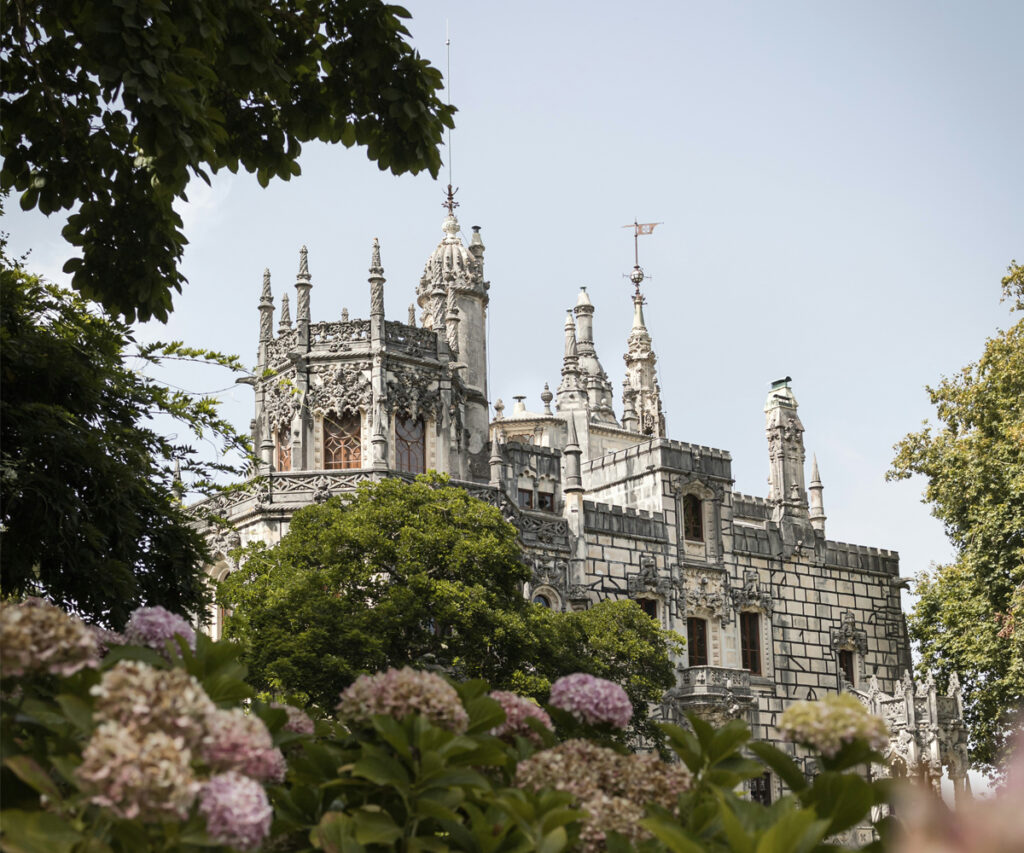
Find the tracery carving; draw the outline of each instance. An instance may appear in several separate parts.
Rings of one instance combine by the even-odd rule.
[[[762,590],[758,571],[744,571],[743,586],[739,589],[731,590],[734,608],[739,611],[751,608],[757,608],[770,615],[773,609],[773,601],[768,590]]]
[[[710,611],[713,617],[721,620],[726,625],[731,618],[731,614],[728,575],[723,569],[684,567],[681,573],[680,584],[682,588],[685,611],[689,613],[698,610]]]
[[[438,423],[441,419],[441,401],[437,378],[420,369],[400,364],[393,364],[388,367],[386,408],[391,412],[402,412],[414,419],[422,415],[431,417]]]
[[[638,573],[632,573],[627,576],[627,591],[632,595],[643,592],[654,593],[667,598],[672,591],[672,583],[670,578],[664,575],[659,576],[654,555],[645,554],[640,556],[640,567]]]
[[[851,646],[862,656],[867,653],[867,636],[865,631],[857,629],[855,613],[849,611],[843,611],[841,615],[840,627],[830,629],[831,646],[834,652]]]
[[[267,381],[264,392],[264,412],[269,422],[271,431],[275,432],[281,428],[289,426],[301,407],[301,395],[295,385],[295,375],[294,370],[274,377]]]
[[[340,364],[327,366],[318,365],[311,368],[312,380],[310,389],[306,393],[306,406],[310,411],[320,415],[324,415],[332,412],[340,416],[357,414],[370,407],[371,397],[371,386],[369,378],[370,366],[368,362],[348,362]]]

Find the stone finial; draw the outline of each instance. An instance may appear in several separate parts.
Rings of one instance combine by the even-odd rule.
[[[279,325],[279,335],[290,330],[292,325],[291,322],[289,300],[288,294],[284,293],[281,298],[281,305]]]
[[[518,414],[526,413],[525,403],[526,395],[514,395],[513,398],[515,402],[513,411],[513,415]]]
[[[273,338],[272,324],[273,320],[273,302],[269,269],[265,269],[263,274],[262,289],[258,309],[260,313],[260,325],[259,340],[261,344],[268,344]],[[261,346],[260,360],[264,359],[265,347]]]
[[[308,249],[304,244],[300,250],[300,257],[299,270],[296,279],[308,281],[311,279],[308,266]]]
[[[269,268],[265,268],[263,273],[261,297],[261,302],[272,302],[271,281],[271,276]]]
[[[349,322],[349,312],[347,307],[343,307],[341,311],[341,322]]]
[[[300,250],[300,262],[295,284],[297,296],[296,319],[299,329],[300,347],[308,344],[308,329],[311,318],[310,305],[311,278],[308,267],[308,252],[307,247],[303,245]]]
[[[412,327],[416,327],[416,311],[415,304],[410,304],[408,310],[408,325]]]
[[[565,469],[565,484],[563,489],[564,493],[583,492],[583,487],[581,473],[582,451],[579,445],[574,415],[570,412],[567,418],[567,442],[564,449]]]
[[[552,415],[551,404],[554,396],[550,390],[548,383],[545,382],[543,390],[540,396],[544,407],[544,413],[547,415]]]
[[[501,398],[498,398],[494,404],[495,414],[495,420],[502,420],[505,406]]]
[[[383,269],[381,260],[379,240],[375,237],[373,242],[370,266],[368,270],[372,276],[383,276]]]
[[[578,355],[578,351],[576,335],[576,327],[571,308],[567,313],[566,321],[564,325],[565,333],[565,339],[564,356],[567,358],[576,358]]]

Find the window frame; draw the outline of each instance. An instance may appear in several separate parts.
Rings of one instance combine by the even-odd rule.
[[[427,471],[426,447],[426,422],[422,416],[415,418],[398,415],[395,419],[395,464],[398,471],[414,474],[421,474]],[[418,427],[419,435],[415,435],[410,427],[414,429]],[[416,452],[420,453],[417,460]],[[419,461],[419,467],[415,464]]]
[[[292,469],[292,457],[291,430],[289,426],[285,425],[278,428],[275,432],[275,442],[274,461],[275,471],[282,472],[290,472]]]
[[[703,543],[705,539],[704,510],[704,500],[697,495],[689,492],[682,497],[683,535],[684,540]]]
[[[689,666],[710,666],[710,660],[708,646],[708,620],[702,617],[690,616],[687,620],[687,650]]]
[[[321,432],[322,464],[323,470],[347,470],[362,468],[362,418],[360,413],[350,413],[344,416],[335,414],[324,415],[321,422]],[[333,439],[339,444],[333,449],[329,446]],[[328,426],[336,428],[337,432],[332,431]]]
[[[742,668],[748,670],[751,674],[760,676],[764,674],[764,667],[762,643],[761,613],[756,611],[741,611],[740,616],[740,648]]]
[[[857,683],[856,678],[857,667],[856,654],[854,650],[846,648],[842,648],[837,651],[837,656],[841,680],[845,675],[845,679],[850,685],[855,687]],[[849,668],[845,665],[848,661]]]

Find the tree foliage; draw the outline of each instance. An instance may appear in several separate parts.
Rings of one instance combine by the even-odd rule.
[[[361,484],[358,493],[301,509],[293,517],[289,531],[275,547],[251,543],[240,555],[241,568],[218,585],[218,602],[231,611],[225,633],[243,641],[252,682],[260,690],[292,694],[332,709],[339,692],[360,674],[413,663],[433,663],[465,677],[486,679],[496,688],[513,689],[545,700],[552,679],[579,670],[622,683],[638,711],[633,725],[648,734],[647,706],[675,683],[669,652],[678,650],[679,638],[659,628],[633,601],[605,602],[583,613],[560,614],[524,600],[521,587],[531,576],[523,561],[515,530],[497,510],[433,474],[410,484],[395,480]]]
[[[76,290],[129,320],[166,319],[173,295],[185,281],[177,268],[186,242],[173,202],[186,200],[186,186],[193,175],[203,179],[223,168],[254,173],[261,184],[298,174],[301,144],[311,140],[362,146],[379,167],[398,174],[426,169],[436,177],[441,164],[439,147],[454,110],[440,102],[441,74],[409,46],[405,9],[375,0],[119,0],[89,4],[68,0],[16,0],[3,3],[1,56],[3,69],[0,188],[21,192],[21,206],[48,214],[72,209],[63,237],[82,253],[66,262]]]
[[[920,647],[923,667],[938,671],[944,680],[956,671],[965,690],[967,719],[972,735],[972,759],[985,768],[996,767],[1024,700],[1024,319],[988,340],[980,360],[928,390],[941,424],[909,435],[899,444],[890,477],[901,478],[920,473],[929,481],[924,495],[958,552],[956,561],[919,576],[915,591],[919,598],[910,620],[910,631]],[[1024,268],[1013,262],[1003,282],[1004,295],[1017,311],[1024,310]]]
[[[193,438],[214,439],[222,452],[247,453],[247,441],[218,416],[214,400],[170,389],[139,371],[166,358],[208,360],[238,370],[235,359],[174,344],[136,346],[126,326],[104,318],[79,297],[39,279],[5,256],[0,246],[0,380],[0,578],[5,594],[40,594],[91,619],[121,627],[135,606],[157,603],[175,611],[201,614],[209,596],[202,571],[207,549],[191,518],[175,495],[179,476],[201,491],[212,489],[210,479],[218,472],[239,473],[238,467],[222,462],[205,462],[186,441],[162,434],[148,422],[154,417],[169,416]],[[132,369],[125,361],[134,354],[140,369]]]

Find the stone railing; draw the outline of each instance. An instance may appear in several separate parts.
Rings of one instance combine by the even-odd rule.
[[[435,359],[437,355],[437,338],[433,330],[414,327],[395,321],[385,321],[385,342],[388,349],[406,353],[420,358]]]
[[[750,674],[748,670],[711,666],[693,666],[679,669],[679,685],[676,690],[680,696],[699,694],[733,692],[739,694],[750,694]]]
[[[335,322],[320,322],[311,324],[309,329],[310,343],[311,348],[333,352],[350,352],[357,348],[362,349],[362,345],[368,345],[370,340],[370,320],[352,320]]]
[[[287,354],[295,348],[297,337],[296,330],[292,329],[284,332],[267,343],[267,363],[272,366],[287,360]]]

